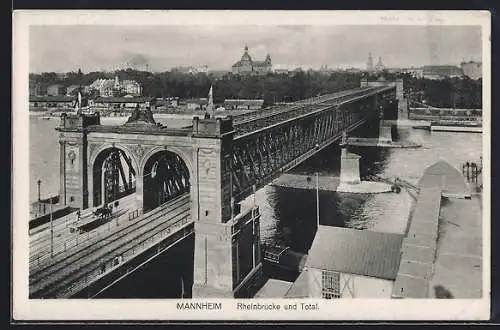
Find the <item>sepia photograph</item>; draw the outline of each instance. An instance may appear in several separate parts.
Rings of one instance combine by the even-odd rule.
[[[14,314],[26,319],[234,319],[356,319],[489,317],[489,250],[490,18],[489,12],[388,12],[260,12],[216,11],[206,12],[20,11],[13,14],[14,66],[14,149],[13,288]],[[392,307],[376,309],[367,299]]]

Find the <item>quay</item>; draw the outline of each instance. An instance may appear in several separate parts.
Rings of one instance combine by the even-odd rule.
[[[482,236],[481,197],[470,193],[470,188],[461,172],[442,159],[428,168],[419,180],[415,205],[409,217],[406,229],[403,234],[382,233],[343,228],[320,226],[308,254],[302,271],[293,283],[270,279],[257,294],[258,297],[275,298],[345,297],[428,298],[482,298]],[[371,242],[363,248],[362,244],[351,245],[349,236],[360,236],[356,242]],[[325,275],[341,285],[325,288]],[[370,262],[364,259],[371,253]]]
[[[448,132],[457,132],[476,133],[480,133],[484,132],[482,126],[446,126],[432,125],[431,127],[431,131]]]

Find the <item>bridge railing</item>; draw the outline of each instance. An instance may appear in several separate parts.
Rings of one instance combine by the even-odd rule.
[[[131,260],[140,254],[147,253],[144,259],[148,260],[168,248],[179,240],[185,237],[193,232],[192,222],[188,214],[155,234],[144,239],[122,252],[117,253],[113,253],[108,257],[106,261],[99,264],[63,290],[58,292],[58,297],[68,297],[82,291],[92,283],[117,270],[118,267]],[[132,271],[134,267],[122,267],[109,284]],[[150,249],[156,245],[157,249]]]
[[[52,256],[55,256],[68,250],[82,245],[82,243],[87,244],[97,241],[106,236],[107,236],[112,227],[115,228],[119,226],[127,220],[131,221],[142,215],[142,209],[138,208],[130,212],[126,212],[115,219],[110,220],[102,226],[107,226],[107,231],[102,230],[101,226],[94,230],[89,231],[84,234],[77,232],[69,238],[64,240],[54,240]],[[41,262],[52,257],[50,250],[50,243],[36,253],[30,253],[29,265],[30,269],[40,265]],[[70,226],[72,223],[66,223],[66,226]]]

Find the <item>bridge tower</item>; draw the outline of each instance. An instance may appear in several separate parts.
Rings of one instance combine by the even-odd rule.
[[[76,115],[68,115],[64,113],[61,116],[61,121],[60,126],[56,129],[60,132],[59,136],[60,152],[60,182],[59,195],[62,204],[82,209],[88,208],[88,185],[87,181],[88,177],[87,167],[87,133],[85,128],[91,125],[100,125],[100,119],[99,112],[94,115],[86,115],[82,114]]]
[[[193,297],[251,297],[262,276],[262,266],[260,258],[260,216],[257,208],[253,208],[240,215],[232,197],[232,165],[233,161],[232,142],[234,132],[231,119],[212,118],[206,119],[195,118],[193,122],[193,137],[199,141],[199,147],[195,148],[194,164],[196,180],[194,191],[198,191],[198,196],[194,196],[195,241]]]

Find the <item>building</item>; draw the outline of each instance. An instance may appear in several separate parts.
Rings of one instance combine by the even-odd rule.
[[[66,109],[73,108],[76,101],[76,97],[60,95],[56,96],[29,96],[29,106],[30,110],[36,110],[57,109]]]
[[[36,83],[31,81],[29,83],[29,96],[37,96],[46,95],[47,93],[47,86],[40,83]]]
[[[207,110],[208,100],[207,98],[200,98],[198,99],[190,99],[185,101],[186,105],[188,110]]]
[[[179,106],[179,97],[167,97],[163,98],[157,98],[156,101],[156,110],[164,110],[176,108]]]
[[[142,86],[137,82],[133,80],[123,80],[120,87],[123,91],[125,93],[128,95],[135,96],[141,96],[142,94]]]
[[[423,78],[437,80],[448,78],[461,77],[463,76],[463,72],[461,68],[453,65],[427,65],[422,67],[422,74]]]
[[[264,99],[225,99],[224,102],[224,108],[227,110],[232,110],[236,109],[241,110],[257,110],[262,109],[264,103]]]
[[[142,96],[142,86],[137,82],[133,80],[124,80],[120,82],[118,76],[115,76],[115,79],[98,79],[92,83],[89,87],[90,90],[97,90],[100,97],[117,97],[121,95]]]
[[[61,96],[66,94],[66,89],[63,85],[57,84],[52,84],[47,86],[47,95],[50,96]]]
[[[208,73],[208,65],[196,65],[198,66],[193,66],[189,67],[188,72],[188,73],[193,74],[203,73],[206,74]]]
[[[101,97],[108,97],[113,96],[114,80],[110,79],[98,79],[92,83],[89,87],[90,90],[96,90]]]
[[[80,87],[79,85],[71,85],[66,88],[66,95],[68,96],[75,95],[77,94]]]
[[[476,80],[482,78],[482,64],[481,62],[477,62],[470,60],[472,61],[466,62],[461,62],[460,66],[463,72],[463,74],[471,79]]]
[[[421,67],[410,67],[405,70],[404,73],[407,73],[411,75],[412,77],[417,78],[423,78],[423,68]]]
[[[304,281],[307,281],[307,296],[311,298],[322,298],[326,299],[339,298],[391,298],[394,282],[400,265],[403,235],[320,225],[312,244],[303,271],[305,275]]]
[[[145,109],[156,106],[156,99],[153,97],[132,97],[98,97],[94,100],[89,100],[89,106],[93,108],[97,111],[106,111],[129,110],[134,110],[138,105],[140,109]]]
[[[242,55],[241,59],[232,66],[232,74],[239,74],[243,75],[250,74],[266,74],[272,71],[272,62],[269,53],[264,61],[254,61],[248,53],[248,48],[249,47],[245,46],[243,55]]]
[[[382,57],[379,57],[377,64],[375,65],[374,69],[376,72],[380,72],[384,70],[385,70],[385,66],[382,61]]]

